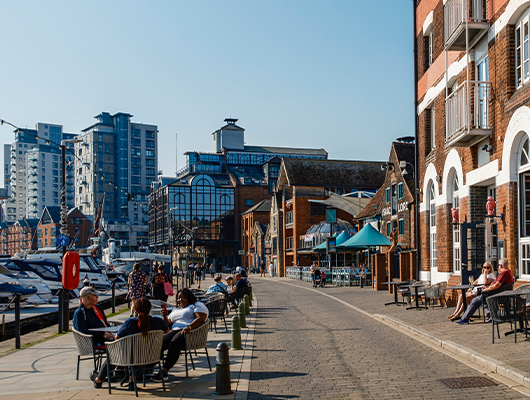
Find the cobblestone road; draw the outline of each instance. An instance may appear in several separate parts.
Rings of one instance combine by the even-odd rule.
[[[256,278],[252,280],[253,288],[259,300],[249,395],[249,399],[321,399],[325,398],[342,399],[483,399],[520,399],[528,397],[502,384],[496,386],[459,389],[449,389],[439,379],[466,377],[486,377],[482,373],[328,297],[316,294],[303,288],[269,280]]]

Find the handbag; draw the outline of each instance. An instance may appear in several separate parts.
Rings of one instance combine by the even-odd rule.
[[[173,288],[172,284],[169,282],[165,282],[164,285],[164,290],[165,294],[169,296],[173,296],[174,295]]]

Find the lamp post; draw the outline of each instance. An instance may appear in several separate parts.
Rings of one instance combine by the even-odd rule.
[[[173,264],[173,243],[174,239],[173,234],[172,219],[172,214],[174,210],[178,210],[178,207],[173,207],[168,210],[168,226],[169,230],[168,234],[169,242],[169,248],[171,259],[171,264],[170,269],[171,275],[172,277],[174,273]],[[177,274],[178,272],[178,265],[177,267]],[[177,276],[177,280],[178,282],[178,278]]]
[[[62,183],[61,194],[61,225],[60,232],[64,235],[68,235],[67,222],[67,211],[68,213],[66,202],[66,155],[65,157],[66,144],[73,144],[81,142],[83,141],[78,138],[72,138],[74,139],[62,140],[60,144],[61,152]],[[69,330],[69,291],[63,287],[61,288],[59,297],[58,314],[58,329],[59,333],[66,332]],[[65,243],[62,247],[62,255],[64,259],[66,253],[66,249],[69,243]]]

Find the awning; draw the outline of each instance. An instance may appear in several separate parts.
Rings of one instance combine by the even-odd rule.
[[[355,217],[362,211],[371,199],[370,198],[366,198],[350,197],[338,195],[331,192],[329,198],[325,200],[321,200],[311,199],[308,201],[326,205],[335,208],[340,209],[350,214]]]

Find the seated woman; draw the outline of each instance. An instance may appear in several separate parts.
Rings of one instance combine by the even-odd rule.
[[[164,337],[162,351],[167,350],[166,358],[164,362],[162,371],[152,379],[156,382],[167,381],[168,373],[170,369],[174,366],[180,357],[181,351],[185,349],[185,334],[189,333],[192,329],[200,327],[208,317],[209,313],[205,305],[197,300],[194,294],[187,287],[178,291],[177,296],[177,308],[172,311],[169,316],[163,312],[164,322],[172,329]]]
[[[113,334],[108,340],[114,340],[141,332],[145,338],[149,331],[160,330],[165,333],[169,332],[168,325],[160,318],[150,316],[151,304],[149,300],[145,298],[141,298],[136,300],[136,311],[138,315],[125,321],[125,322],[120,328],[117,333]],[[91,374],[91,378],[94,382],[94,388],[101,388],[104,381],[107,377],[107,361],[106,359],[96,376],[95,371]],[[129,385],[129,389],[134,390],[133,385]],[[132,381],[132,377],[130,377],[130,382]]]
[[[478,292],[478,288],[484,286],[488,286],[495,280],[495,276],[492,272],[492,264],[486,261],[483,265],[482,273],[479,278],[471,284],[475,287],[469,289],[466,293],[466,303],[469,304],[472,299],[476,297]],[[451,315],[447,317],[452,321],[460,319],[463,312],[464,311],[462,294],[459,294],[459,296],[455,312]]]

